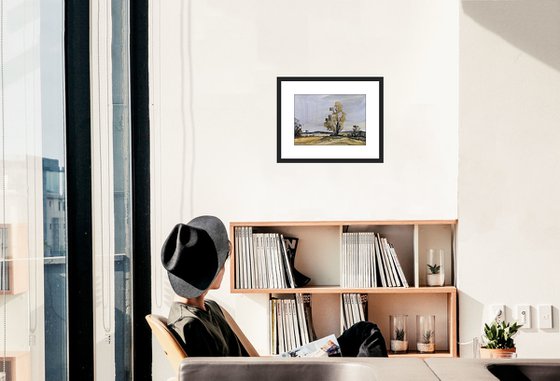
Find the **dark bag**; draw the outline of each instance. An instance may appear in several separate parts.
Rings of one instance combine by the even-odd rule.
[[[338,339],[342,355],[342,357],[388,357],[385,341],[377,325],[370,322],[364,322],[363,321],[355,324],[343,333]]]

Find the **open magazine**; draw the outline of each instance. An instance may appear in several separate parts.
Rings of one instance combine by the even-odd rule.
[[[279,355],[281,357],[336,357],[341,355],[340,348],[337,340],[335,336],[331,334],[330,335],[299,347],[290,351],[284,352]]]

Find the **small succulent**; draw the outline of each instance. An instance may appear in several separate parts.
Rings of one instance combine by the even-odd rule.
[[[427,265],[431,274],[439,274],[440,272],[441,266],[436,264],[432,265],[429,264]]]
[[[398,328],[396,329],[395,330],[395,336],[397,341],[404,341],[405,339],[405,333],[404,329],[400,329]]]
[[[423,338],[422,343],[425,344],[430,344],[432,341],[434,332],[431,330],[425,330],[423,334]]]
[[[485,344],[484,348],[491,349],[504,349],[515,348],[513,337],[518,331],[522,326],[514,322],[513,324],[507,323],[504,321],[501,323],[494,321],[489,325],[485,323],[484,328],[484,334]]]

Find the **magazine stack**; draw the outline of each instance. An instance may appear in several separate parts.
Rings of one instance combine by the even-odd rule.
[[[290,351],[310,343],[317,339],[313,327],[311,305],[311,294],[290,294],[270,298],[270,314],[271,354],[278,354]]]
[[[393,245],[387,241],[387,239],[379,234],[371,232],[353,232],[351,233],[343,233],[342,238],[341,263],[340,267],[341,271],[340,277],[341,281],[341,287],[352,288],[393,287],[408,287],[408,283],[405,277]]]
[[[341,352],[339,344],[337,338],[333,334],[314,341],[292,350],[286,352],[280,353],[280,357],[341,357]]]
[[[345,331],[353,325],[361,321],[368,321],[368,295],[366,294],[348,293],[350,294],[341,294],[341,320],[343,331]]]
[[[291,288],[295,288],[293,269],[290,265],[285,239],[282,234],[276,233],[253,233],[252,227],[236,227],[234,240],[236,256],[235,266],[236,288],[272,289]]]

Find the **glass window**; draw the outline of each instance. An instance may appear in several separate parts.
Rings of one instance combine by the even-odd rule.
[[[131,267],[132,236],[131,219],[131,180],[130,131],[129,39],[129,9],[128,0],[113,0],[111,13],[112,25],[112,41],[111,52],[112,74],[113,132],[113,170],[114,202],[114,219],[115,281],[115,368],[116,380],[131,380],[131,318],[132,300],[130,271]]]
[[[93,259],[94,290],[95,342],[95,372],[97,380],[132,380],[132,358],[131,316],[132,310],[131,269],[132,238],[130,133],[129,34],[129,0],[113,0],[105,2],[93,2],[91,9],[91,18],[96,21],[91,26],[91,50],[92,138],[92,151]]]
[[[0,18],[1,25],[0,74],[0,129],[0,324],[6,324],[6,329],[0,329],[0,380],[4,371],[8,381],[64,381],[68,379],[67,322],[67,283],[66,178],[64,80],[64,0],[11,0],[2,2]],[[96,274],[94,290],[101,284],[99,276],[110,283],[108,288],[111,301],[102,307],[112,312],[96,315],[96,326],[112,326],[107,336],[114,368],[107,371],[111,376],[95,375],[100,379],[132,380],[132,358],[131,313],[132,309],[131,270],[132,236],[131,223],[131,155],[129,59],[129,0],[113,0],[94,7],[101,22],[91,32],[103,37],[102,45],[110,40],[110,47],[103,61],[92,55],[92,59],[109,65],[97,82],[91,81],[92,93],[108,95],[112,122],[109,134],[112,138],[101,142],[102,163],[113,162],[103,170],[103,181],[111,179],[112,187],[103,191],[104,200],[112,199],[111,210],[113,225],[109,228],[114,252],[110,275],[106,277],[105,266]],[[14,369],[24,363],[23,373],[14,374]],[[108,91],[101,87],[104,82],[109,84]],[[105,316],[110,316],[111,324],[106,324]],[[106,295],[103,287],[103,301]]]
[[[1,28],[0,64],[1,136],[0,146],[1,154],[0,224],[3,230],[0,236],[2,250],[0,263],[1,305],[0,316],[7,329],[0,331],[2,361],[0,371],[4,371],[8,380],[44,380],[63,381],[67,379],[66,239],[65,193],[64,82],[63,49],[63,0],[12,0],[2,2],[0,18]],[[24,373],[14,373],[17,367]]]

